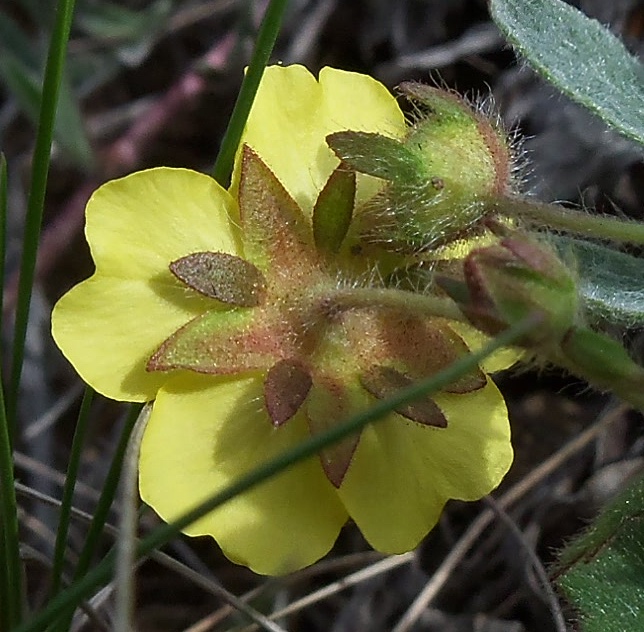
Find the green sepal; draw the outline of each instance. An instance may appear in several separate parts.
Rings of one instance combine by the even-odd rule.
[[[333,171],[319,195],[314,206],[312,220],[315,245],[320,253],[327,256],[336,254],[340,249],[352,219],[356,188],[356,175],[342,164]]]
[[[273,310],[258,307],[253,309],[240,309],[221,311],[211,310],[193,319],[170,336],[153,354],[147,364],[147,371],[164,371],[174,369],[185,369],[208,374],[233,374],[245,371],[268,369],[278,361],[287,350],[283,344],[284,328],[283,318]]]
[[[244,240],[244,255],[266,275],[267,279],[276,278],[283,280],[293,276],[296,271],[303,275],[308,274],[319,265],[310,227],[302,211],[270,169],[252,149],[245,145],[242,151],[240,180],[238,197],[240,210],[240,218]],[[290,280],[297,282],[297,276]]]
[[[326,137],[326,142],[338,157],[351,168],[358,172],[394,182],[401,182],[408,183],[418,181],[425,173],[422,163],[417,156],[398,140],[376,133],[349,131],[344,131],[331,134]]]
[[[266,283],[265,277],[258,268],[249,262],[237,256],[218,252],[198,252],[183,257],[172,262],[169,267],[172,273],[189,287],[204,295],[218,300],[224,303],[241,307],[254,307],[260,304],[265,295]]]

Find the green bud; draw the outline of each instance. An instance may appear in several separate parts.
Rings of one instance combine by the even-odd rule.
[[[362,240],[392,251],[405,253],[422,251],[460,237],[496,209],[496,201],[510,193],[512,153],[506,135],[487,116],[475,110],[456,94],[417,83],[405,83],[400,86],[401,92],[425,111],[410,128],[405,138],[399,141],[379,135],[356,132],[341,132],[328,136],[327,141],[332,150],[350,167],[358,172],[386,179],[388,183],[383,192],[356,216],[353,228],[360,233]]]
[[[514,235],[502,240],[498,245],[474,250],[466,257],[463,267],[465,284],[452,279],[438,278],[439,284],[459,305],[466,317],[479,329],[491,335],[495,335],[530,316],[539,316],[539,324],[519,342],[523,345],[533,347],[547,342],[558,346],[579,318],[579,300],[574,278],[555,254],[544,245],[524,236]]]

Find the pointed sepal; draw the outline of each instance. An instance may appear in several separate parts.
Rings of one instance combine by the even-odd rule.
[[[404,182],[415,181],[425,172],[419,158],[400,141],[377,133],[350,131],[342,131],[331,134],[326,137],[326,142],[336,155],[348,166],[358,172],[373,176],[393,182]]]
[[[258,307],[251,310],[245,309],[221,311],[215,310],[209,311],[193,319],[174,333],[154,352],[147,364],[147,371],[165,371],[175,369],[185,369],[208,374],[232,374],[252,370],[266,370],[288,354],[287,334],[282,316],[273,310]]]
[[[305,406],[310,430],[312,435],[323,433],[355,414],[364,411],[369,405],[368,396],[359,385],[338,377],[316,375]],[[320,457],[321,465],[328,479],[336,488],[340,487],[352,460],[359,441],[359,434],[355,434],[320,451]]]
[[[377,399],[384,400],[396,394],[401,390],[410,386],[414,383],[413,379],[391,367],[383,366],[375,366],[360,376],[361,383],[366,390]],[[430,397],[425,396],[407,404],[396,407],[395,411],[402,416],[421,424],[439,428],[447,428],[447,419],[441,410]]]
[[[327,256],[336,254],[339,250],[346,235],[352,218],[356,189],[356,175],[342,164],[333,171],[319,195],[314,206],[312,220],[315,245],[320,253]]]
[[[289,279],[295,282],[303,275],[308,274],[319,265],[318,258],[314,245],[310,227],[300,208],[269,168],[253,150],[245,145],[242,151],[241,171],[238,197],[244,240],[244,251],[246,258],[258,267],[269,278]]]
[[[270,368],[264,381],[264,398],[267,411],[274,426],[281,426],[295,415],[306,399],[312,384],[310,373],[298,362],[288,358],[277,363]]]
[[[183,257],[172,262],[169,267],[171,272],[187,286],[208,297],[213,298],[230,305],[242,307],[254,307],[260,304],[264,297],[266,286],[266,281],[264,276],[258,268],[246,260],[231,254],[216,252],[198,252]]]

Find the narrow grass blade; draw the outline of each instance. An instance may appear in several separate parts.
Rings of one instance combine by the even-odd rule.
[[[3,389],[0,387],[0,490],[0,531],[3,537],[3,550],[2,561],[5,565],[2,581],[6,581],[0,593],[3,600],[1,605],[2,611],[2,621],[6,630],[11,630],[21,622],[23,598],[22,592],[23,580],[22,573],[16,496],[15,491],[14,467],[11,440],[5,406]]]
[[[6,531],[4,527],[5,516],[3,512],[0,516],[0,604],[10,602],[9,591],[9,565],[7,559],[7,554],[8,548],[5,541],[5,535]],[[0,211],[3,230],[0,245],[1,250],[0,257],[0,265],[4,268],[6,240],[5,235],[4,228],[6,220],[7,202],[7,169],[6,160],[4,154],[0,153]],[[4,608],[0,608],[0,630],[8,629],[10,624],[10,611]],[[0,304],[0,332],[1,330],[2,307]],[[0,278],[0,284],[4,279],[4,271]],[[0,302],[3,295],[0,291]]]
[[[88,385],[85,390],[79,413],[73,438],[63,494],[54,552],[50,596],[56,595],[60,590],[72,504],[75,485],[78,475],[83,445],[90,419],[90,410],[94,392]]]
[[[141,410],[142,405],[131,405],[119,441],[112,459],[94,515],[93,520],[89,528],[73,577],[73,586],[80,582],[88,571],[107,522],[108,515],[117,491],[123,465],[123,462],[131,434]],[[56,632],[68,632],[73,614],[75,603],[51,628]]]
[[[2,380],[0,375],[0,489],[8,491],[0,493],[0,535],[3,543],[0,549],[0,604],[7,604],[0,609],[0,629],[8,629],[19,622],[22,604],[22,574],[19,556],[19,541],[17,507],[14,485],[14,467],[9,426],[7,421]],[[4,154],[0,153],[0,331],[2,331],[2,303],[6,246],[7,193],[8,187],[7,166]]]
[[[51,146],[53,137],[58,99],[63,76],[67,44],[71,27],[74,5],[74,0],[59,0],[44,76],[39,122],[32,165],[32,177],[28,199],[15,321],[11,381],[7,402],[7,413],[11,437],[16,421],[18,393],[23,364],[25,343],[38,245],[41,230],[44,202],[49,170]]]
[[[260,28],[257,37],[253,54],[242,84],[212,172],[213,177],[224,187],[228,186],[236,152],[249,114],[265,68],[268,62],[280,29],[284,13],[289,0],[271,0],[267,8]]]

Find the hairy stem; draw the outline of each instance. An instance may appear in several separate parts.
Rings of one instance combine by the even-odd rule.
[[[325,299],[328,308],[334,311],[342,311],[356,309],[389,307],[415,313],[422,316],[433,316],[461,322],[468,322],[460,311],[455,302],[450,299],[432,295],[415,293],[394,288],[348,288],[340,289]]]
[[[509,198],[496,204],[498,211],[503,214],[529,222],[538,226],[567,231],[588,237],[592,237],[630,243],[644,244],[644,224],[632,221],[627,221],[604,215],[595,215],[585,212],[573,210],[556,205],[516,198]]]

